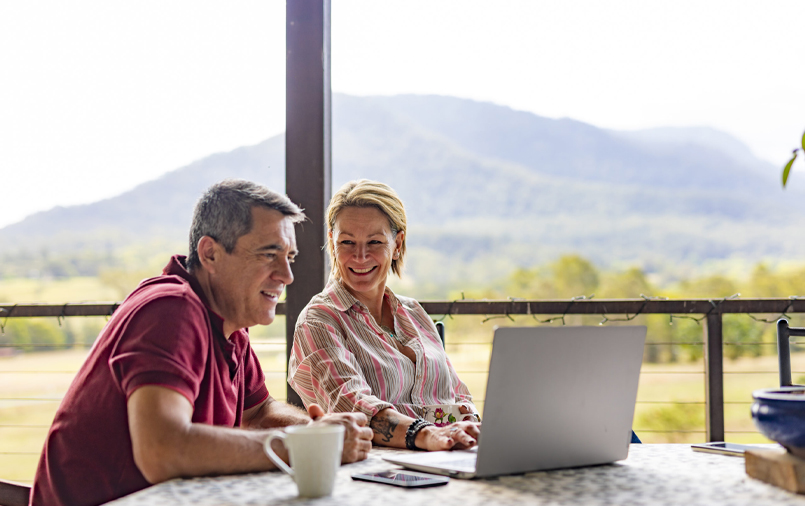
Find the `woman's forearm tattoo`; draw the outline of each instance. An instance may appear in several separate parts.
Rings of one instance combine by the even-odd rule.
[[[393,432],[400,423],[396,420],[386,415],[381,417],[376,416],[371,419],[370,425],[374,432],[382,437],[383,442],[389,443],[393,437]]]

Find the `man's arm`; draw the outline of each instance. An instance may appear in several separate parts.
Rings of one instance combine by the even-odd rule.
[[[135,463],[147,481],[153,484],[179,477],[231,474],[269,470],[276,467],[264,454],[263,443],[270,432],[269,427],[280,428],[285,425],[310,422],[312,418],[298,408],[270,399],[248,411],[250,424],[256,430],[247,430],[192,423],[193,406],[184,396],[169,388],[148,385],[139,388],[133,392],[127,403],[129,428],[131,436]],[[365,459],[371,448],[372,431],[366,427],[366,417],[361,413],[350,413],[325,415],[319,406],[311,406],[310,413],[317,423],[336,423],[346,426],[342,462],[347,463]],[[278,443],[271,447],[287,463],[287,451]]]
[[[282,402],[276,401],[273,397],[269,396],[265,401],[255,406],[244,411],[242,427],[252,429],[265,429],[310,423],[311,418],[307,412],[295,406]]]
[[[263,443],[270,432],[266,430],[249,431],[192,422],[193,407],[189,400],[174,390],[159,386],[147,385],[134,390],[127,403],[129,428],[131,436],[135,463],[147,481],[153,484],[179,477],[184,477],[264,471],[275,467],[263,452]],[[287,456],[282,448],[275,448],[283,459],[287,461]]]

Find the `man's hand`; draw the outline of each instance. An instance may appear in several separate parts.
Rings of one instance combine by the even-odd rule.
[[[339,424],[345,426],[344,445],[342,455],[342,464],[347,464],[363,460],[367,458],[372,446],[373,431],[367,426],[368,418],[362,413],[337,413],[325,414],[324,410],[316,404],[311,404],[308,408],[308,413],[312,420],[311,423],[316,423]]]

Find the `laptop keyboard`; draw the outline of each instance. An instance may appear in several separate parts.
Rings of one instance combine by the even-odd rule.
[[[447,467],[459,469],[465,469],[474,470],[476,466],[476,455],[457,454],[450,452],[445,452],[444,454],[434,453],[428,455],[427,464],[432,466]]]
[[[468,469],[475,470],[476,466],[476,458],[462,458],[460,459],[449,460],[446,464],[454,467],[458,469]]]

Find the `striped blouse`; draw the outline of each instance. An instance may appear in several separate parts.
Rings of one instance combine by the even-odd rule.
[[[306,405],[317,403],[328,412],[364,412],[370,419],[380,410],[391,407],[411,417],[423,416],[422,406],[437,404],[465,404],[476,413],[468,387],[459,379],[443,348],[434,324],[422,307],[414,299],[396,296],[387,286],[384,296],[389,302],[394,316],[394,333],[400,342],[415,352],[416,364],[402,354],[393,341],[395,337],[382,330],[371,315],[367,307],[345,289],[341,282],[331,277],[324,291],[314,297],[301,313],[295,327],[294,342],[288,368],[288,381]]]

